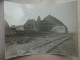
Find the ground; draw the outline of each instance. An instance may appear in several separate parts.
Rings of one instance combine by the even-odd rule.
[[[25,36],[18,36],[16,37],[14,36],[14,37],[10,37],[10,38],[8,38],[9,40],[11,39],[11,40],[13,40],[12,42],[14,41],[14,44],[13,43],[10,45],[10,44],[6,43],[6,48],[5,48],[6,52],[5,52],[5,56],[7,60],[7,58],[16,57],[16,56],[21,56],[21,55],[30,55],[30,54],[62,54],[65,55],[66,54],[66,55],[73,55],[73,56],[76,56],[77,54],[76,52],[74,53],[74,51],[76,51],[76,48],[75,48],[75,42],[74,42],[74,39],[72,38],[75,35],[70,33],[70,34],[61,34],[61,33],[56,34],[56,33],[47,33],[48,34],[40,35],[40,36],[34,36],[34,37],[32,36],[32,37],[26,37],[26,35]],[[21,43],[19,42],[19,43],[15,43],[17,39],[17,42],[20,40],[20,41],[23,41]],[[29,40],[26,40],[28,38]],[[13,40],[13,39],[16,39],[16,40]],[[24,42],[24,41],[26,41]],[[26,42],[26,43],[25,43]]]

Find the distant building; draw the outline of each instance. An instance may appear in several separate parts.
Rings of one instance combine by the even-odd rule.
[[[16,34],[16,30],[13,26],[12,29],[5,20],[5,35],[11,35]]]
[[[50,15],[46,16],[48,17],[45,17],[42,21],[39,15],[37,19],[38,20],[32,19],[28,19],[28,20],[24,25],[14,26],[16,25],[11,25],[11,26],[10,28],[7,22],[5,22],[5,27],[6,33],[7,35],[14,34],[25,34],[27,32],[31,32],[29,33],[34,32],[42,32],[53,31],[59,33],[68,33],[68,28],[65,26],[67,25],[65,25],[60,21],[54,17]]]
[[[24,29],[27,31],[37,31],[37,27],[36,22],[34,19],[29,19],[24,25]]]
[[[45,17],[42,21],[39,15],[36,22],[34,19],[29,19],[24,25],[24,29],[27,31],[45,31],[43,32],[47,31],[50,31],[54,29],[55,31],[56,29],[56,32],[60,32],[65,31],[64,33],[68,33],[68,28],[60,21],[54,17],[50,15],[46,16],[48,17]],[[63,29],[63,30],[60,29],[60,27]],[[59,30],[61,30],[61,31],[57,31]]]
[[[65,30],[65,26],[56,26],[52,28],[51,31],[53,31],[57,33],[65,33],[66,29]]]
[[[8,35],[9,35],[9,34],[11,30],[6,20],[5,22],[5,34]]]
[[[11,28],[15,29],[16,28],[15,25],[11,25]]]
[[[24,26],[23,25],[20,25],[15,27],[17,29],[15,30],[24,31]]]
[[[5,27],[9,27],[9,26],[6,20],[5,22]]]
[[[44,18],[41,22],[41,30],[45,32],[46,31],[55,31],[59,33],[59,32],[63,33],[61,32],[67,33],[68,32],[68,28],[60,21],[54,17],[50,15],[48,15],[48,16]]]
[[[41,27],[40,29],[41,25],[41,19],[39,15],[36,22],[36,25],[37,31],[40,31]]]
[[[16,30],[16,34],[25,34],[24,26],[22,25],[18,25],[20,26],[15,26]]]

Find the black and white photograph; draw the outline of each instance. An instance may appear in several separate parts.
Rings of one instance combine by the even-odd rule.
[[[4,9],[5,25],[5,58],[7,59],[18,56],[27,55],[44,54],[57,54],[73,56],[77,57],[76,56],[78,55],[77,46],[78,42],[77,44],[78,38],[78,24],[77,7],[77,3],[76,1],[72,2],[70,2],[59,4],[24,4],[11,2],[5,1],[4,4]]]

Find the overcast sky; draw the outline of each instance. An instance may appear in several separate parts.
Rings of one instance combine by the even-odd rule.
[[[31,18],[36,19],[37,19],[37,16],[41,16],[41,20],[42,19],[48,15],[50,14],[51,15],[55,17],[64,23],[69,29],[69,31],[75,32],[76,30],[77,32],[77,23],[78,19],[77,16],[78,18],[77,13],[77,2],[75,1],[76,2],[72,2],[57,4],[50,4],[52,5],[44,4],[39,5],[41,4],[37,5],[39,4],[35,5],[37,4],[21,4],[8,2],[4,2],[4,8],[5,14],[4,12],[5,16],[5,19],[8,23],[10,25],[22,25],[29,19],[33,19]]]

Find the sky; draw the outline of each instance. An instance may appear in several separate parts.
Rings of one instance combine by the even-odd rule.
[[[11,25],[21,25],[25,24],[28,19],[37,19],[37,15],[38,16],[42,17],[40,18],[43,19],[50,14],[51,15],[55,17],[62,22],[67,26],[70,32],[74,32],[77,31],[77,23],[78,19],[77,12],[77,2],[75,1],[76,2],[72,2],[57,4],[26,4],[14,3],[5,1],[4,4],[4,11],[5,19],[11,27]]]

